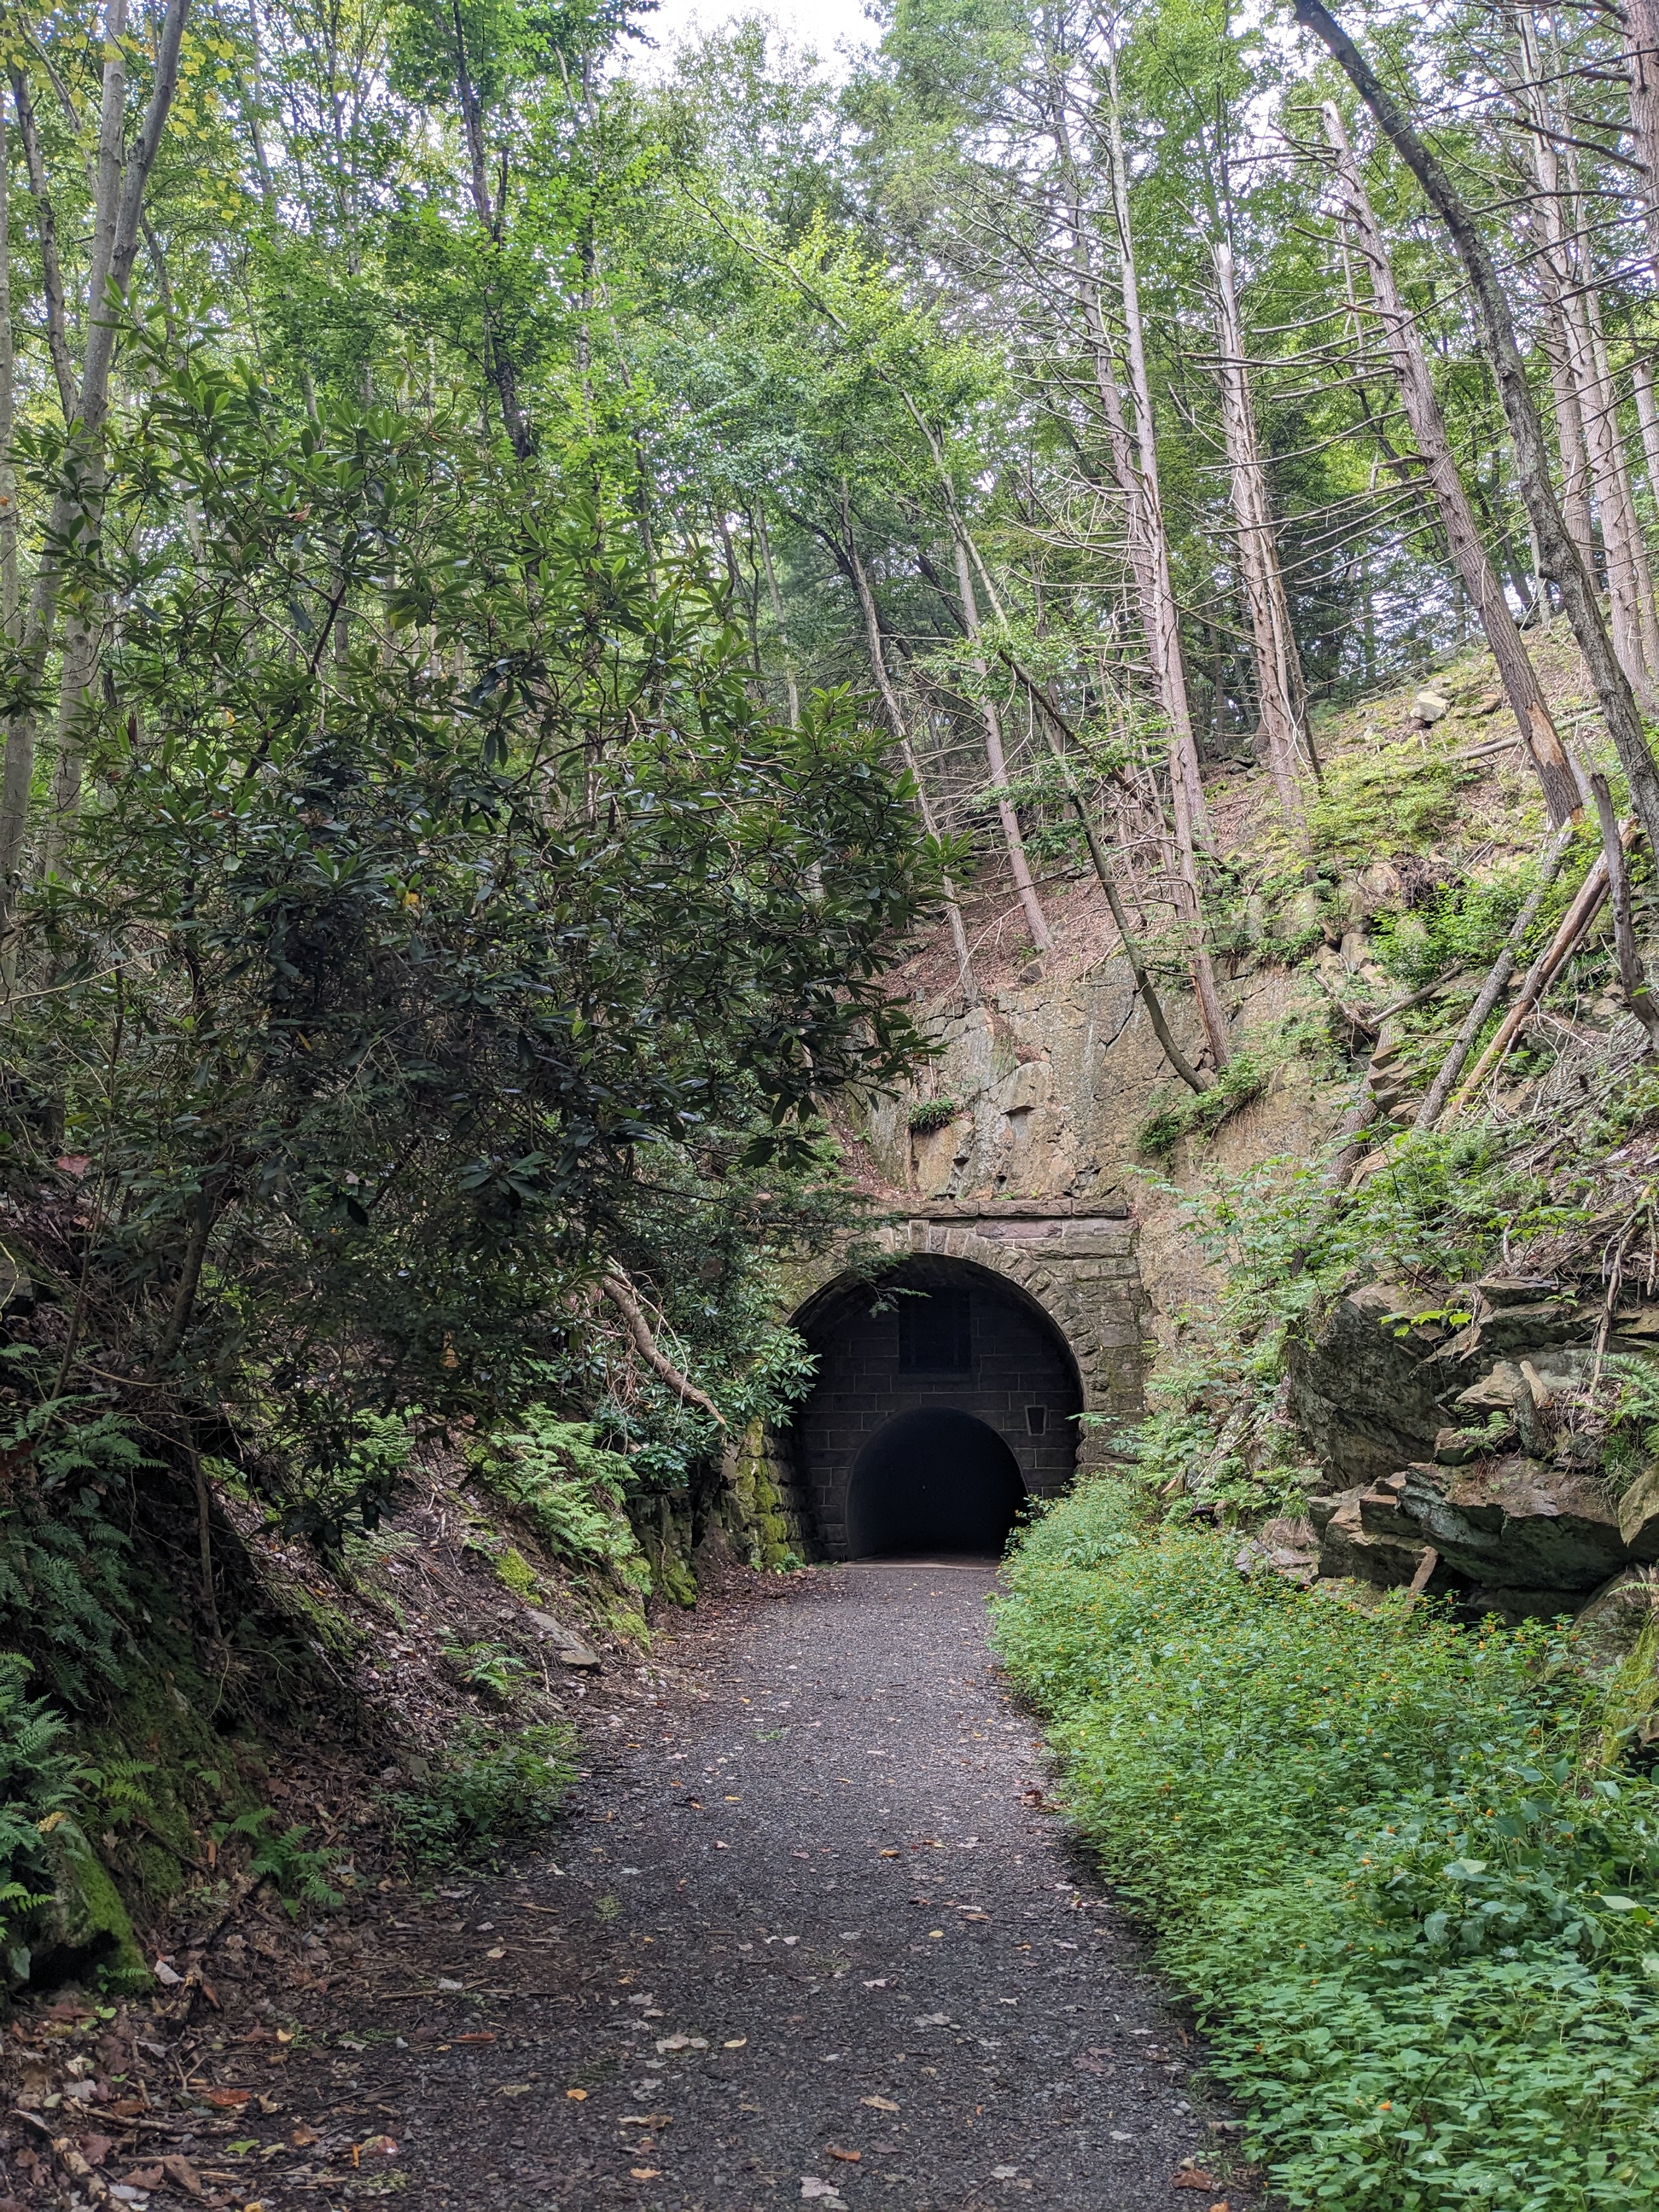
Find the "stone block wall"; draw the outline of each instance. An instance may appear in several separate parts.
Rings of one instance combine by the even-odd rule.
[[[982,1206],[943,1201],[884,1231],[881,1240],[896,1265],[877,1284],[967,1287],[973,1313],[973,1365],[965,1372],[905,1373],[899,1365],[897,1310],[870,1312],[880,1289],[838,1273],[834,1260],[823,1264],[793,1316],[819,1358],[818,1380],[787,1437],[793,1500],[816,1556],[846,1556],[848,1490],[860,1451],[895,1415],[929,1407],[957,1410],[985,1421],[1009,1446],[1030,1493],[1055,1496],[1082,1470],[1108,1460],[1115,1431],[1141,1410],[1140,1352],[1145,1310],[1129,1216],[1078,1202],[1017,1200]],[[1080,1429],[1079,1414],[1099,1417]]]

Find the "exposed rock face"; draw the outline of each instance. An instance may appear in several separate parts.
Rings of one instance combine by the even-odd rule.
[[[1367,1285],[1335,1302],[1314,1340],[1297,1349],[1290,1364],[1289,1410],[1322,1462],[1346,1488],[1310,1504],[1323,1577],[1456,1591],[1470,1607],[1513,1620],[1575,1612],[1620,1571],[1659,1557],[1659,1468],[1650,1470],[1619,1498],[1601,1473],[1595,1441],[1566,1417],[1596,1363],[1592,1338],[1601,1315],[1551,1283],[1494,1281],[1461,1285],[1430,1302],[1389,1285]],[[1638,1329],[1613,1342],[1628,1347]]]
[[[1519,1454],[1481,1460],[1456,1470],[1418,1463],[1407,1470],[1401,1507],[1449,1566],[1475,1582],[1495,1586],[1589,1592],[1628,1560],[1614,1508],[1599,1476],[1552,1468]]]
[[[1316,1343],[1293,1347],[1290,1362],[1289,1410],[1318,1460],[1337,1485],[1365,1485],[1431,1452],[1445,1417],[1439,1403],[1437,1373],[1425,1364],[1444,1334],[1411,1323],[1409,1294],[1393,1285],[1377,1285],[1358,1290],[1335,1302]]]

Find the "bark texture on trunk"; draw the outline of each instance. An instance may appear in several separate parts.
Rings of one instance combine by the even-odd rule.
[[[1659,0],[1624,0],[1625,45],[1631,83],[1630,108],[1635,152],[1643,167],[1646,218],[1650,252],[1659,261]]]

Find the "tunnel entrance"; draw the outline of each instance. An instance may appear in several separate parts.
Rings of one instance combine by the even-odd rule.
[[[1034,1297],[981,1266],[951,1257],[915,1255],[871,1275],[843,1277],[824,1286],[794,1317],[817,1360],[817,1375],[785,1440],[810,1511],[809,1540],[828,1559],[946,1548],[985,1557],[1000,1553],[1024,1497],[1060,1495],[1074,1472],[1083,1395],[1076,1365],[1061,1331]]]
[[[854,1559],[923,1553],[979,1557],[1000,1556],[1027,1493],[1012,1451],[988,1424],[962,1411],[928,1408],[913,1411],[893,1419],[865,1446],[854,1468],[848,1494],[848,1545]]]

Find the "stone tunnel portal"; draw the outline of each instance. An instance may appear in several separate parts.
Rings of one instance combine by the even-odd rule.
[[[954,1259],[914,1256],[870,1281],[842,1278],[817,1292],[795,1318],[818,1361],[813,1388],[792,1426],[793,1455],[823,1553],[841,1559],[922,1553],[993,1555],[1000,1552],[1026,1498],[1061,1492],[1074,1473],[1082,1395],[1076,1364],[1058,1328],[1031,1296],[988,1269]]]

